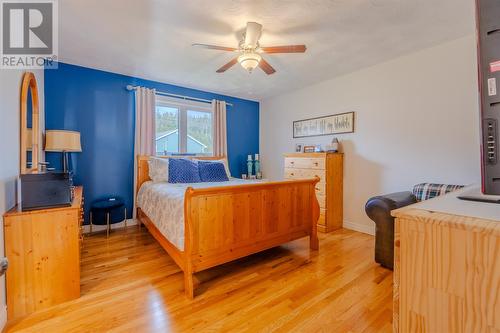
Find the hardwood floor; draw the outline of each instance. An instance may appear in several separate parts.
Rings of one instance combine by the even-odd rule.
[[[30,315],[7,326],[6,332],[245,332],[390,332],[392,317],[392,272],[374,263],[373,257],[374,237],[348,230],[341,230],[328,234],[320,234],[320,252],[310,252],[307,238],[196,274],[201,283],[192,302],[183,294],[183,274],[145,229],[132,226],[125,230],[113,231],[109,239],[103,234],[97,234],[85,239],[82,255],[81,280],[81,298]]]

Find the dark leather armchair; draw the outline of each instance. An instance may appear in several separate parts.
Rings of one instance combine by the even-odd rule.
[[[369,218],[375,222],[376,228],[375,261],[386,268],[393,269],[394,255],[394,219],[391,215],[391,211],[421,201],[430,199],[460,189],[463,185],[438,184],[428,183],[422,183],[414,186],[412,192],[401,192],[380,196],[373,197],[366,202],[365,210]]]
[[[392,210],[413,204],[417,202],[415,195],[411,192],[399,192],[386,195],[373,197],[366,203],[365,210],[369,218],[375,222],[376,226],[375,260],[375,261],[383,266],[392,270],[393,269],[394,255],[394,219],[391,215]]]

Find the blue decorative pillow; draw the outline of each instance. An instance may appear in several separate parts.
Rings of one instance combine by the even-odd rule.
[[[202,182],[214,182],[229,181],[225,168],[224,164],[220,162],[198,161],[198,166],[199,170],[200,178]]]
[[[170,158],[168,168],[168,183],[196,183],[201,182],[200,176],[199,174],[198,163],[187,159]]]

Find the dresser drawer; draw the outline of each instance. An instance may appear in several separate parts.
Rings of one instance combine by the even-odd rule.
[[[325,159],[323,158],[292,158],[288,157],[290,158],[285,158],[285,168],[290,168],[311,169],[317,169],[324,170],[325,168]]]
[[[326,178],[325,175],[325,170],[302,169],[287,168],[285,168],[284,178],[289,179],[301,179],[319,177],[324,182]]]

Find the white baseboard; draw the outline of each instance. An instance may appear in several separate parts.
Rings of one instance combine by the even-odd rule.
[[[343,224],[343,228],[356,231],[372,235],[375,235],[375,227],[373,224],[372,226],[364,224],[356,223],[344,220]],[[93,225],[92,228],[93,232],[102,231],[106,230],[106,225]],[[125,226],[124,222],[119,222],[121,223],[116,223],[111,225],[111,229],[117,229],[124,228]],[[127,219],[127,226],[137,225],[137,219]],[[90,225],[84,225],[84,233],[90,233]],[[2,318],[0,312],[0,321]]]
[[[3,330],[7,322],[7,306],[1,306],[0,309],[0,331],[4,332],[3,331]]]
[[[372,226],[364,224],[356,223],[345,220],[344,219],[343,226],[346,229],[353,230],[371,235],[375,235],[375,227],[373,224]],[[103,231],[107,229],[105,225],[93,225],[92,228],[93,232]],[[121,223],[116,223],[111,225],[111,229],[117,229],[124,228],[125,226],[124,222],[119,222]],[[127,226],[137,225],[137,219],[127,219]],[[90,225],[84,225],[84,233],[90,233]],[[0,310],[0,323],[1,325],[2,316],[3,312],[2,314]],[[6,314],[6,310],[4,309],[4,310]]]
[[[106,225],[92,225],[92,230],[93,232],[97,232],[106,230]],[[120,223],[111,224],[111,229],[118,229],[126,227],[124,222],[120,222]],[[135,219],[127,219],[127,226],[137,225],[137,220]],[[86,234],[90,233],[90,225],[84,225],[84,234]]]
[[[352,222],[344,220],[343,223],[343,228],[348,229],[371,235],[375,235],[375,226],[373,225],[369,225],[357,223]]]

